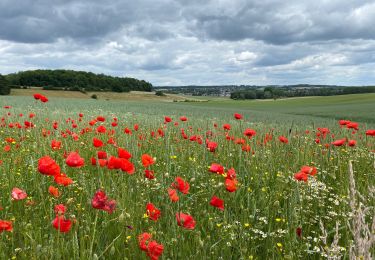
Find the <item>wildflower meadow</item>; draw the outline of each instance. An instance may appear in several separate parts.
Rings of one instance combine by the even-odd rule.
[[[217,103],[177,103],[89,100],[54,98],[35,93],[32,97],[0,97],[1,110],[0,135],[0,259],[323,259],[370,259],[374,256],[375,202],[375,128],[374,115],[364,105],[362,117],[359,99],[356,113],[342,111],[336,116],[313,115],[317,110],[306,112],[303,103],[291,109],[297,112],[305,111],[304,115],[285,113],[272,108],[261,110],[247,108],[245,102],[238,106],[225,107]]]

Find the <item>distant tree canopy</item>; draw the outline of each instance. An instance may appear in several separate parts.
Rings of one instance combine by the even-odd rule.
[[[364,86],[362,87],[300,87],[267,87],[263,89],[250,89],[234,91],[230,94],[231,99],[273,99],[291,97],[316,96],[322,96],[343,95],[347,94],[368,93],[375,93],[375,86]]]
[[[6,95],[10,94],[10,90],[9,83],[6,79],[5,77],[0,74],[0,95]]]
[[[42,87],[45,89],[54,89],[83,91],[103,91],[126,92],[133,90],[144,91],[152,91],[152,84],[143,80],[140,80],[132,78],[113,77],[102,74],[96,74],[89,72],[66,70],[34,70],[32,71],[25,71],[6,75],[6,78],[13,87],[29,86],[38,87]]]

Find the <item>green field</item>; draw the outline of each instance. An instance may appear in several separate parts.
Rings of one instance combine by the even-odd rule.
[[[332,257],[349,259],[351,245],[355,255],[365,257],[361,252],[352,230],[353,226],[370,226],[375,212],[374,193],[370,191],[375,187],[374,164],[375,137],[364,134],[366,130],[375,129],[375,94],[326,97],[315,97],[269,101],[240,101],[213,99],[206,102],[175,102],[74,99],[51,97],[47,103],[36,102],[32,96],[14,96],[0,97],[1,110],[0,185],[0,220],[12,222],[12,231],[7,231],[0,225],[0,259],[146,259],[158,256],[161,252],[146,243],[146,251],[141,250],[138,237],[146,232],[152,235],[152,239],[163,247],[160,259],[317,259]],[[97,151],[104,151],[110,156],[118,156],[117,146],[126,149],[132,156],[129,160],[135,167],[134,173],[91,165],[91,157],[97,158]],[[42,175],[38,169],[38,160],[44,156],[51,156],[74,183],[65,187],[53,182],[56,177]],[[93,207],[92,198],[99,189],[104,190],[109,198],[116,201],[116,208],[112,214]],[[67,208],[64,218],[71,221],[71,228],[65,233],[60,232],[50,224],[55,218],[54,207],[63,203]],[[78,168],[68,166],[65,157],[75,150],[86,162]],[[192,229],[185,228],[182,220],[179,225],[175,215],[180,212],[191,215],[197,223]],[[295,176],[304,165],[317,168],[317,174],[308,173],[308,182],[296,180]],[[158,221],[152,220],[146,209],[146,203],[152,203],[162,212]],[[174,185],[177,176],[189,183],[190,190],[185,194]],[[28,193],[25,199],[12,199],[11,193],[14,186]],[[223,211],[209,204],[213,195],[225,201]],[[341,118],[358,123],[358,130],[338,125]],[[145,153],[156,159],[154,164],[144,167],[141,158]],[[225,167],[224,173],[209,172],[209,168],[214,162]],[[168,188],[174,188],[180,199],[173,203],[168,194]],[[53,197],[49,192],[50,185],[58,188],[61,196]],[[93,146],[93,137],[103,140],[105,146],[98,148]],[[358,215],[358,203],[367,208],[361,221]],[[337,147],[331,143],[344,138],[348,139],[343,146]],[[61,149],[51,149],[52,140],[61,141]],[[354,178],[350,179],[348,169],[349,161],[353,162]],[[155,179],[145,178],[145,169],[154,171]],[[257,134],[251,137],[244,135],[245,129],[253,129]],[[105,122],[88,123],[99,116],[105,117]],[[225,182],[237,181],[234,191]],[[370,227],[370,234],[360,229],[360,236],[375,234]],[[355,180],[357,194],[349,194]],[[243,120],[235,120],[234,113],[243,114]],[[287,137],[288,143],[279,142],[279,136]],[[318,128],[328,128],[330,132],[324,135]],[[365,253],[375,254],[373,244]],[[205,142],[215,143],[216,147],[209,149]],[[356,140],[355,146],[348,146],[348,140]],[[33,123],[35,127],[25,127],[25,121]],[[173,122],[165,123],[165,116],[170,116]],[[98,132],[98,125],[106,128],[103,133]],[[236,178],[231,175],[231,167],[236,171]],[[181,121],[179,116],[186,116],[188,121]],[[223,128],[224,124],[230,124],[230,130]],[[53,128],[53,122],[57,122],[57,130]],[[36,114],[34,118],[29,118],[30,113]],[[336,227],[340,237],[335,237]],[[78,113],[84,113],[80,121]]]

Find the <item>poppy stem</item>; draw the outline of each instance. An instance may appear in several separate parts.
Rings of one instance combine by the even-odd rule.
[[[94,228],[93,232],[92,239],[90,247],[90,257],[94,254],[92,254],[93,252],[93,247],[95,239],[96,229],[97,222],[98,216],[98,212],[97,210],[94,222]]]

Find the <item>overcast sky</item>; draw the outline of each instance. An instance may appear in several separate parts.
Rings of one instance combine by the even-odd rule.
[[[352,0],[220,0],[19,0],[0,0],[0,73],[4,74],[24,70],[41,68],[48,69],[74,69],[120,76],[128,76],[146,80],[157,86],[163,85],[260,84],[289,84],[300,83],[362,85],[375,84],[375,1]]]

